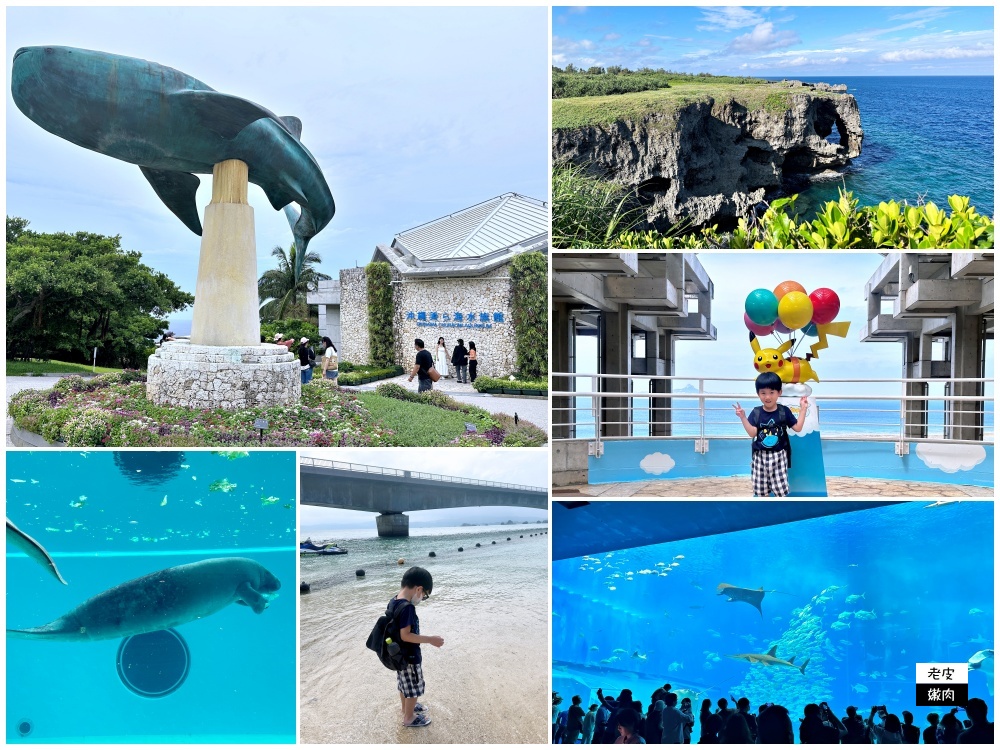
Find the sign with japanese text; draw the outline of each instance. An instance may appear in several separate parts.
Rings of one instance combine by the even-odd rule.
[[[405,315],[406,320],[415,322],[418,327],[449,328],[491,329],[496,325],[506,323],[504,312],[466,311],[460,311],[446,312],[445,311],[408,311]]]

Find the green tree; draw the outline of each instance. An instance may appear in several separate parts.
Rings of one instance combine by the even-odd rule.
[[[121,249],[120,236],[110,237],[85,232],[45,234],[27,230],[28,221],[15,217],[7,217],[6,296],[7,358],[43,358],[90,363],[92,348],[98,347],[98,365],[140,368],[167,325],[166,316],[194,304],[193,296],[183,291],[165,275],[141,263],[141,253]]]
[[[542,378],[548,374],[548,276],[546,256],[536,251],[515,256],[510,265],[511,306],[515,337],[517,369],[522,378]]]
[[[282,320],[286,317],[308,317],[308,308],[306,302],[306,294],[310,287],[314,289],[320,280],[330,280],[330,276],[316,270],[313,266],[322,262],[321,256],[313,252],[307,252],[300,267],[296,261],[296,247],[293,243],[287,252],[280,246],[274,247],[271,254],[277,259],[277,268],[265,271],[258,281],[258,291],[261,304],[260,315],[262,321]]]

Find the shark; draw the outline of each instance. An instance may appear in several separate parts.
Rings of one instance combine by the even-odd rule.
[[[776,657],[776,651],[777,645],[771,647],[767,654],[757,654],[749,653],[743,654],[727,655],[727,658],[739,660],[745,660],[752,664],[757,663],[767,666],[780,666],[796,668],[804,675],[805,669],[810,659],[806,658],[804,662],[800,665],[794,663],[795,657],[793,656],[787,660]]]
[[[727,583],[720,583],[717,588],[717,595],[724,595],[728,597],[727,602],[734,602],[738,601],[747,603],[758,609],[759,613],[763,616],[761,605],[762,600],[766,592],[762,587],[758,589],[751,589],[738,587]]]
[[[968,659],[968,668],[970,671],[977,670],[985,676],[987,684],[987,688],[990,695],[994,695],[994,649],[985,649],[978,652]]]
[[[249,181],[261,187],[275,211],[284,209],[296,244],[296,272],[301,270],[309,240],[327,225],[335,213],[334,199],[316,159],[301,142],[302,122],[295,116],[279,116],[252,101],[216,90],[188,74],[154,62],[104,52],[61,46],[20,47],[14,54],[11,77],[11,95],[18,109],[41,128],[76,145],[138,166],[160,200],[197,236],[203,233],[195,198],[200,181],[196,174],[212,174],[214,164],[229,160],[240,160],[248,165]]]

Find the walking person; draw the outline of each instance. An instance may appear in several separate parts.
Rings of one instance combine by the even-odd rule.
[[[474,383],[477,376],[478,357],[475,342],[470,340],[468,348],[469,368],[469,377],[471,382]]]
[[[322,360],[322,378],[333,380],[335,385],[338,385],[339,369],[337,351],[332,341],[329,337],[323,336],[322,341],[324,352]]]
[[[301,380],[301,384],[306,384],[310,382],[312,378],[312,369],[315,362],[315,354],[312,348],[308,346],[309,339],[303,336],[300,340],[300,344],[298,350],[298,355],[300,363]]]
[[[422,339],[417,338],[414,343],[417,354],[416,353],[415,364],[411,371],[408,382],[412,382],[414,376],[418,377],[418,393],[432,390],[433,386],[433,382],[429,373],[430,369],[434,368],[434,363],[430,353],[424,347],[424,343]]]
[[[448,352],[444,337],[439,337],[435,351],[435,356],[436,366],[442,378],[447,378],[451,377],[448,365]]]
[[[459,338],[457,346],[454,349],[451,361],[456,369],[456,377],[458,383],[468,383],[468,356],[469,352],[464,345],[463,339]]]

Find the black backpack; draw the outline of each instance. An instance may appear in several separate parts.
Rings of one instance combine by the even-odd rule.
[[[778,413],[779,419],[778,421],[780,426],[785,427],[787,448],[786,447],[786,452],[788,468],[790,470],[792,466],[792,460],[791,437],[788,433],[788,425],[785,416],[785,412],[779,404]],[[762,407],[755,407],[752,411],[758,413],[757,420],[759,424],[760,418],[760,414],[762,411]]]
[[[382,664],[388,669],[395,671],[400,671],[406,668],[408,664],[404,651],[404,645],[400,638],[400,629],[397,621],[397,617],[405,605],[410,604],[405,600],[392,599],[388,604],[385,614],[379,617],[365,645],[377,654]],[[387,639],[391,639],[392,643],[399,645],[399,650],[392,654],[387,643]]]

